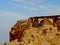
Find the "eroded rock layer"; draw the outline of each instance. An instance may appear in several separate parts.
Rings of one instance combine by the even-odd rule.
[[[19,42],[22,36],[23,36],[23,32],[27,29],[29,28],[26,22],[27,21],[17,21],[17,22],[11,29],[10,34],[9,32],[10,37],[10,41],[12,41],[16,39],[18,39]]]
[[[6,42],[5,45],[60,45],[60,17],[59,19],[60,16],[46,16],[42,17],[31,17],[27,20],[22,21],[24,20],[21,21],[17,21],[17,23],[12,27],[10,33],[9,31],[10,38],[10,42]]]

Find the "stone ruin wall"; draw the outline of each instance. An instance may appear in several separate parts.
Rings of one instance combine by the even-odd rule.
[[[45,17],[49,19],[49,21],[53,23],[54,26],[56,22],[56,25],[58,20],[60,20],[59,16],[60,17],[60,15],[58,16],[47,16],[43,17],[45,16],[41,17],[30,17],[30,18],[29,22],[33,24],[35,23],[39,23],[43,20],[44,20]],[[59,22],[60,22],[60,21],[59,21]]]

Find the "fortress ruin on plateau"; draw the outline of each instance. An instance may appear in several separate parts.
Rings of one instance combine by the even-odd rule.
[[[60,45],[60,15],[55,15],[53,16],[39,16],[31,17],[26,20],[18,20],[16,24],[12,27],[9,33],[9,39],[10,37],[9,42],[7,42],[3,45]]]

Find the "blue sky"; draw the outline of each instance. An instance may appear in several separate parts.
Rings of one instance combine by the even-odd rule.
[[[26,19],[31,16],[38,16],[47,15],[51,15],[60,14],[60,0],[0,0],[0,42],[4,42],[9,40],[9,32],[11,27],[15,24],[17,20],[22,19]]]

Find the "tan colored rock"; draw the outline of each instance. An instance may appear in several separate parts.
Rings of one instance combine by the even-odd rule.
[[[53,22],[53,20],[49,18],[46,17],[43,18],[44,21],[42,22],[43,23],[42,26],[38,26],[39,23],[41,24],[40,22],[37,21],[38,18],[33,18],[34,20],[32,20],[32,19],[28,20],[28,22],[25,21],[17,21],[17,23],[11,28],[11,31],[10,31],[10,42],[6,42],[5,45],[60,45],[60,32],[58,30],[60,26],[59,25],[60,23],[59,23],[60,21],[57,21],[56,26],[53,26],[53,24],[50,23]],[[51,22],[50,21],[51,20]],[[28,22],[30,22],[28,23]],[[40,19],[39,20],[40,20]],[[49,19],[50,19],[50,20]],[[34,23],[35,22],[35,23]],[[33,25],[34,25],[34,26]],[[35,27],[36,26],[36,27]],[[30,28],[31,27],[31,28]]]

